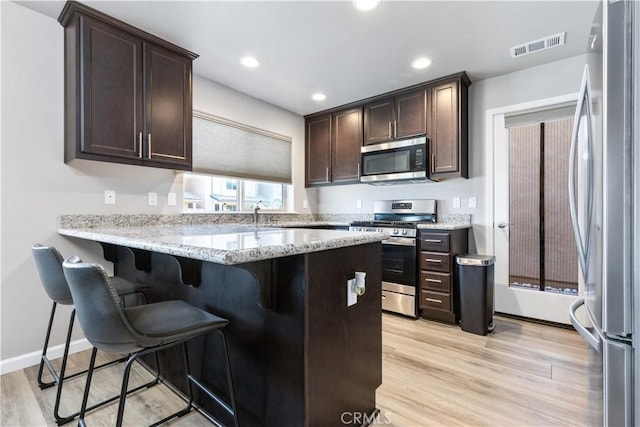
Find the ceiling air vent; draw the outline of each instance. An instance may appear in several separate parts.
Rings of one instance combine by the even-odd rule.
[[[563,32],[523,44],[511,48],[510,51],[511,57],[514,58],[529,54],[535,52],[548,49],[559,46],[564,45],[566,33]]]

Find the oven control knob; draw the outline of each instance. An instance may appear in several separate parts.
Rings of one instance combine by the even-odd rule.
[[[402,229],[402,234],[404,235],[408,235],[406,234],[408,233],[406,229],[404,229],[403,231]]]
[[[393,232],[394,236],[395,235],[399,234],[399,230],[398,229],[394,229]]]
[[[376,232],[380,232],[379,233],[384,231],[380,228],[376,228]]]

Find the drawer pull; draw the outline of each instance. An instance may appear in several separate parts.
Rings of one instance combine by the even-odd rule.
[[[440,280],[428,278],[426,278],[425,281],[430,282],[438,283],[442,283],[442,281]]]
[[[431,298],[425,298],[426,301],[431,302],[440,303],[441,305],[442,301],[442,300]]]
[[[426,262],[438,263],[442,263],[442,260],[436,259],[430,259],[426,258],[425,261]]]
[[[430,243],[442,243],[442,240],[434,239],[424,239],[423,241]]]

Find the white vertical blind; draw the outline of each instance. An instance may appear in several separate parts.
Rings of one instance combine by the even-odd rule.
[[[194,111],[193,124],[193,172],[226,176],[254,180],[292,184],[291,169],[291,154],[292,138],[200,112]]]
[[[538,285],[540,277],[540,124],[531,124],[509,128],[509,219],[512,223],[509,227],[509,276],[517,281],[524,280],[528,283]]]

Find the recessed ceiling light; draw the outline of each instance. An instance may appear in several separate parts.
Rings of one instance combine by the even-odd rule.
[[[260,65],[260,61],[254,57],[249,56],[245,56],[245,57],[240,58],[240,63],[246,67],[250,68],[254,68]]]
[[[418,69],[422,69],[426,68],[430,66],[432,62],[429,58],[425,57],[421,57],[416,59],[411,64],[413,68]]]
[[[360,11],[365,12],[371,11],[377,8],[380,2],[380,0],[354,0],[353,3],[354,8]]]
[[[322,101],[326,99],[326,95],[322,93],[316,93],[312,95],[312,99],[316,101]]]

